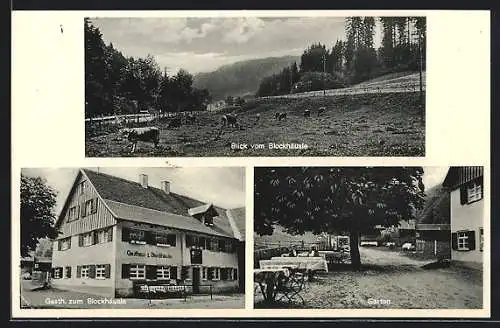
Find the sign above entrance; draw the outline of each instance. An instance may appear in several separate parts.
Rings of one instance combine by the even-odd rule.
[[[161,253],[155,252],[143,252],[127,250],[126,253],[129,256],[144,257],[163,258],[172,258],[172,255],[168,254]]]

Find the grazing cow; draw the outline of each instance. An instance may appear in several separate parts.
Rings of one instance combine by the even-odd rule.
[[[196,118],[194,114],[189,113],[186,117],[186,121],[189,123],[194,123],[196,120]]]
[[[320,107],[318,110],[318,114],[316,115],[320,116],[321,113],[325,112],[326,108],[324,107]]]
[[[258,112],[256,115],[256,121],[257,123],[260,119],[260,115]]]
[[[159,143],[159,129],[156,127],[144,127],[140,128],[126,128],[121,130],[122,135],[126,135],[128,140],[133,144],[132,153],[136,150],[138,141],[148,142],[152,142],[156,148]]]
[[[276,113],[275,118],[276,119],[280,121],[283,119],[286,119],[287,115],[287,113],[283,112],[278,112],[280,113]]]
[[[237,119],[237,115],[235,114],[226,114],[221,117],[222,122],[223,126],[227,126],[225,125],[236,127],[238,126]]]
[[[307,108],[304,112],[304,117],[310,117],[310,110],[308,109]]]
[[[176,117],[170,121],[167,127],[170,128],[180,127],[182,123],[181,118],[179,115],[178,117]]]

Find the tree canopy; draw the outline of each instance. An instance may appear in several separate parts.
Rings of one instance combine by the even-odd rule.
[[[418,167],[271,167],[269,168],[255,168],[254,223],[255,232],[260,235],[271,235],[276,225],[282,225],[289,234],[303,234],[306,230],[318,234],[323,232],[332,233],[348,233],[351,238],[351,259],[354,268],[359,268],[360,264],[358,241],[361,233],[369,231],[376,225],[389,226],[398,225],[400,220],[414,219],[418,210],[423,207],[424,201],[423,168]]]
[[[206,110],[208,104],[211,98],[209,92],[205,89],[199,89],[193,88],[193,76],[188,72],[182,69],[174,76],[168,76],[166,70],[162,70],[152,55],[148,55],[144,58],[125,57],[121,52],[114,48],[113,44],[106,45],[98,28],[93,25],[89,19],[85,19],[85,90],[86,104],[85,113],[87,117],[105,114],[124,113],[135,113],[141,110],[180,111]]]
[[[57,237],[58,233],[54,226],[55,222],[55,216],[54,209],[56,202],[56,192],[39,177],[32,177],[21,175],[20,198],[21,245],[21,256],[28,256],[31,251],[35,251],[40,238],[53,238]]]
[[[296,89],[295,83],[303,82],[305,74],[312,72],[319,72],[333,76],[337,82],[332,85],[312,83],[300,84],[300,92],[344,87],[348,84],[354,84],[389,73],[404,71],[416,71],[420,69],[420,56],[422,56],[422,69],[425,69],[426,17],[361,17],[347,17],[345,24],[346,40],[337,39],[330,50],[325,44],[313,43],[303,52],[297,74],[290,78],[290,66],[280,72],[262,79],[261,84],[257,92],[257,96],[273,96],[287,94]],[[374,38],[377,19],[380,24],[382,38],[380,47],[375,48]]]

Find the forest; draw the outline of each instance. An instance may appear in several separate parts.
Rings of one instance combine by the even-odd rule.
[[[85,18],[85,117],[92,117],[109,114],[115,114],[136,113],[142,110],[163,112],[192,111],[205,110],[211,99],[208,90],[193,88],[193,75],[182,69],[172,76],[167,75],[166,70],[162,70],[151,54],[143,58],[126,57],[110,43],[106,46],[99,28],[93,25],[90,19]]]
[[[383,75],[397,72],[425,70],[426,52],[426,17],[346,17],[345,30],[346,40],[337,40],[330,50],[322,43],[314,43],[305,50],[301,56],[299,65],[293,63],[276,74],[264,78],[261,82],[256,96],[272,96],[316,90],[342,88]],[[380,23],[381,33],[381,45],[375,49],[374,38],[377,19]]]

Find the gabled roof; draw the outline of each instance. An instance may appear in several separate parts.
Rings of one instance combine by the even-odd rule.
[[[245,206],[240,208],[228,209],[226,212],[227,217],[228,217],[231,228],[235,237],[241,241],[245,241],[246,227],[246,220]]]
[[[210,208],[214,208],[212,204],[205,204],[192,208],[188,209],[188,214],[192,216],[200,214],[207,212]]]
[[[103,199],[107,199],[122,203],[148,208],[180,215],[188,215],[188,209],[205,204],[200,201],[181,195],[170,192],[168,194],[157,188],[150,186],[143,188],[140,183],[101,173],[86,169],[82,169],[96,190]]]
[[[122,220],[131,221],[164,226],[175,228],[182,230],[192,231],[212,235],[224,237],[229,237],[233,238],[233,236],[209,227],[192,217],[173,214],[151,209],[117,202],[111,200],[105,199],[106,202],[117,218]]]
[[[483,166],[466,166],[464,167],[450,167],[443,183],[443,187],[450,189],[455,189],[462,185],[475,179],[483,176]]]
[[[170,192],[168,194],[157,188],[149,186],[145,189],[138,183],[110,175],[93,171],[88,169],[81,169],[74,181],[72,189],[61,212],[58,222],[61,220],[62,216],[80,175],[86,176],[106,206],[117,219],[165,226],[223,237],[236,238],[231,230],[229,220],[224,209],[181,195]],[[196,211],[210,210],[214,212],[214,225],[208,226],[188,214],[190,209],[199,209]]]

